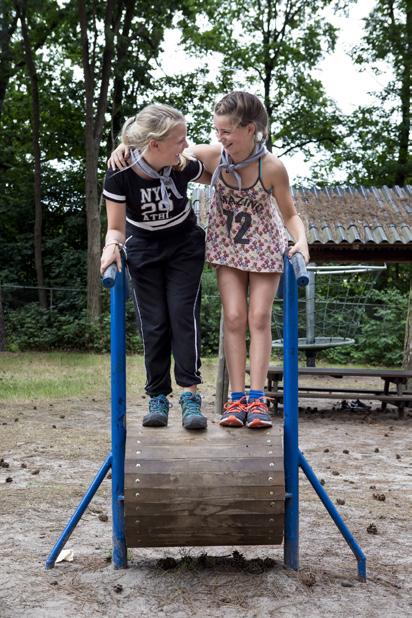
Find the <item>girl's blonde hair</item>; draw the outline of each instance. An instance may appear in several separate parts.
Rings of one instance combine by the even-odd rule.
[[[148,145],[151,139],[162,141],[167,138],[172,130],[180,124],[186,124],[185,117],[181,112],[170,106],[165,104],[154,103],[149,105],[144,108],[134,116],[126,120],[122,128],[121,135],[121,141],[132,149],[137,149],[142,153]],[[180,162],[176,167],[181,170],[187,165],[187,160],[182,154]]]
[[[245,126],[250,123],[254,124],[256,128],[255,138],[257,142],[263,142],[267,139],[268,133],[268,115],[265,107],[258,97],[250,93],[243,91],[233,91],[225,96],[217,102],[214,108],[214,113],[218,115],[225,115],[232,116],[234,123],[238,126]]]

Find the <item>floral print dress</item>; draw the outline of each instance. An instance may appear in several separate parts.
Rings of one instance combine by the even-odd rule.
[[[286,233],[276,200],[264,187],[259,173],[258,177],[254,185],[248,188],[239,189],[228,186],[220,175],[217,181],[210,207],[206,245],[206,261],[216,267],[223,265],[239,269],[243,271],[269,273],[281,273],[283,269],[283,255],[288,245]]]

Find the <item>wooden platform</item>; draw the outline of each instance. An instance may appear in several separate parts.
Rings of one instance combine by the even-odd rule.
[[[412,393],[406,390],[408,380],[412,378],[412,370],[376,368],[366,368],[346,367],[342,368],[332,367],[299,367],[299,377],[307,376],[322,377],[331,377],[336,379],[335,385],[311,386],[299,384],[299,398],[349,399],[372,400],[380,401],[384,410],[387,404],[392,404],[398,408],[400,416],[403,416],[405,408],[411,405],[412,399]],[[283,399],[283,368],[278,366],[270,365],[267,376],[267,385],[266,390],[267,394],[275,399],[275,410],[278,402]],[[340,379],[354,377],[364,379],[379,378],[383,381],[375,388],[361,388],[357,385],[350,388],[342,388],[339,383]],[[390,385],[394,385],[392,391]]]
[[[270,429],[258,430],[222,428],[210,419],[207,431],[187,431],[182,428],[180,418],[170,418],[168,428],[144,428],[129,421],[126,448],[125,471],[125,514],[126,542],[129,547],[154,547],[281,544],[283,537],[285,491],[284,487],[283,454],[280,423]]]

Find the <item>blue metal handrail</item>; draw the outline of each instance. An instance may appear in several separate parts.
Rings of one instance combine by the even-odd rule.
[[[295,254],[290,261],[286,255],[284,261],[283,293],[284,303],[284,423],[284,459],[286,499],[285,503],[284,563],[286,567],[297,570],[299,566],[299,466],[301,468],[351,549],[358,561],[358,576],[361,581],[366,581],[366,558],[362,550],[356,541],[299,448],[298,389],[298,285],[303,286],[307,285],[308,279],[302,256]]]

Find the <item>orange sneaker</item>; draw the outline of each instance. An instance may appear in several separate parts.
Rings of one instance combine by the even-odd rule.
[[[251,402],[247,405],[247,409],[246,426],[252,429],[267,428],[272,426],[272,420],[268,408],[267,404],[263,401],[264,397]]]
[[[232,401],[228,402],[224,404],[224,411],[219,422],[219,424],[223,426],[234,427],[242,427],[244,426],[247,414],[247,410],[246,397],[242,397],[240,400]]]

